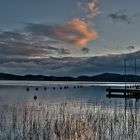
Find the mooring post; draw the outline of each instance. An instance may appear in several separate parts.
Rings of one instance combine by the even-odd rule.
[[[124,59],[124,64],[125,68],[124,66],[125,78],[125,90],[126,88],[126,59]],[[125,94],[126,94],[126,93],[125,92]]]
[[[135,57],[135,88],[137,84],[136,73],[137,75],[137,61]]]

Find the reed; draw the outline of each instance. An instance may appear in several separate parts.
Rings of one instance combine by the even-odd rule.
[[[46,103],[42,104],[37,102],[21,104],[1,106],[0,109],[0,140],[16,140],[14,139],[21,140],[109,140],[107,139],[114,140],[121,140],[119,139],[128,140],[140,140],[140,115],[138,109],[130,107],[132,102],[129,102],[129,107],[126,108],[120,107],[115,104],[115,102],[113,106],[106,105],[108,104],[104,102],[98,102],[96,101],[92,103],[73,101],[74,102],[58,103]]]

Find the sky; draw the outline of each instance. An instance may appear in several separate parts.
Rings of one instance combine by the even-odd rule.
[[[140,7],[139,9],[140,1],[138,0],[58,0],[0,0],[0,72],[25,75],[26,74],[37,74],[61,76],[69,76],[92,75],[109,72],[112,73],[124,73],[124,59],[127,59],[127,73],[134,73],[134,60],[137,59],[137,68],[140,63],[139,57],[140,53],[140,49],[139,44],[140,40],[139,35],[140,37]]]

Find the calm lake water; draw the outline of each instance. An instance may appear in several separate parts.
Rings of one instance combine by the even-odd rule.
[[[80,101],[92,102],[93,100],[100,101],[104,101],[108,100],[111,101],[115,99],[107,99],[106,96],[106,88],[110,86],[113,87],[119,88],[123,88],[125,85],[124,83],[100,82],[62,82],[56,81],[58,82],[40,81],[0,81],[0,103],[4,103],[26,102],[34,101],[34,96],[37,96],[37,100],[41,102],[45,102],[49,101],[53,102],[54,101],[61,102],[77,100]],[[118,99],[115,101],[122,101],[122,99]],[[128,84],[133,84],[131,83],[130,83]]]

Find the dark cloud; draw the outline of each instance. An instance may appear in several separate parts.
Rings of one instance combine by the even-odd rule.
[[[126,48],[129,50],[135,50],[135,47],[132,45],[131,45]]]
[[[59,54],[64,54],[62,55],[69,54],[70,54],[70,50],[63,48],[59,50]]]
[[[62,44],[62,42],[58,40],[53,40],[51,39],[46,41],[50,44],[56,44],[54,45],[58,44]]]
[[[14,57],[20,58],[23,57],[41,57],[51,55],[63,55],[70,54],[70,50],[68,49],[63,48],[63,46],[60,46],[61,44],[57,42],[59,42],[59,41],[47,39],[44,39],[44,37],[37,37],[29,33],[25,32],[19,33],[21,32],[11,31],[1,31],[0,34],[0,55],[3,56],[11,58]],[[59,46],[57,45],[59,44]]]
[[[84,53],[89,53],[90,49],[88,48],[83,48],[80,50]]]
[[[119,22],[123,22],[129,24],[132,22],[132,17],[128,16],[124,11],[117,11],[119,12],[109,14],[108,16],[111,20],[112,18],[112,20],[114,23]]]
[[[48,46],[47,49],[49,52],[56,52],[57,54],[62,55],[71,54],[71,51],[69,49],[63,48],[58,48],[50,46]]]
[[[18,32],[14,31],[4,31],[2,32],[1,30],[0,35],[0,40],[5,40],[3,41],[8,40],[23,40],[24,39],[24,35]]]
[[[47,54],[47,51],[43,50],[39,45],[39,47],[33,44],[26,43],[20,42],[6,42],[3,44],[4,43],[0,43],[0,55],[4,55],[6,57],[24,57],[37,56],[41,56]]]
[[[137,52],[128,54],[112,55],[105,56],[87,57],[52,57],[36,59],[30,58],[6,58],[0,55],[0,70],[4,72],[24,74],[30,73],[35,74],[55,75],[59,76],[70,75],[74,76],[81,75],[92,75],[106,72],[117,73],[124,73],[124,59],[127,59],[127,73],[133,74],[134,72],[134,58],[139,59],[140,53],[140,51]],[[138,65],[137,66],[138,70],[140,68],[139,61],[137,61]]]

